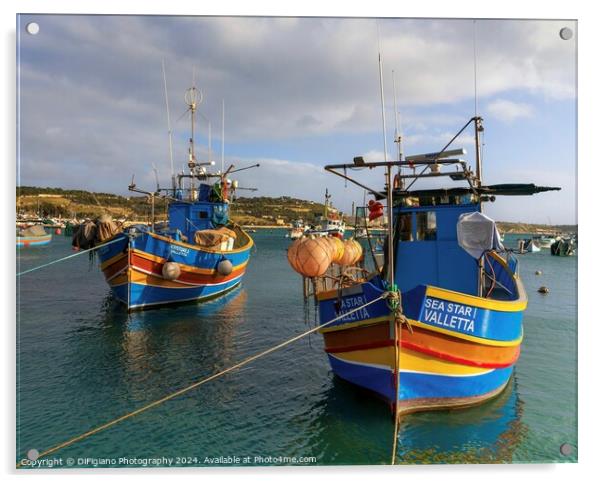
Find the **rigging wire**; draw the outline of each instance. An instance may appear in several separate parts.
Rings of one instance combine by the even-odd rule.
[[[89,253],[102,247],[110,245],[119,241],[124,241],[120,238],[102,244],[86,250],[81,250],[74,254],[61,258],[39,266],[17,273],[16,276],[17,277],[33,272],[46,267],[75,257],[81,255],[85,253]]]

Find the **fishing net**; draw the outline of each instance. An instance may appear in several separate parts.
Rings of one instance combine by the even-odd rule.
[[[117,234],[120,230],[118,225],[112,219],[110,215],[102,215],[97,222],[97,237],[100,242],[103,242],[111,238]]]

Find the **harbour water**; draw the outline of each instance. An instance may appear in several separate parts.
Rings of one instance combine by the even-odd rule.
[[[20,460],[32,448],[42,451],[188,385],[304,331],[317,320],[313,305],[303,306],[301,278],[289,268],[285,253],[289,243],[282,230],[260,230],[252,235],[257,243],[241,288],[213,302],[129,314],[113,300],[99,268],[85,255],[18,277],[17,414],[17,453]],[[315,334],[206,385],[52,454],[77,467],[124,466],[125,457],[131,467],[153,463],[148,458],[171,458],[172,466],[192,466],[279,464],[326,465],[387,464],[390,460],[393,425],[388,406],[332,375],[319,334]],[[577,458],[577,257],[552,257],[547,250],[519,256],[521,272],[530,301],[525,315],[522,353],[509,387],[498,398],[476,408],[406,415],[400,424],[398,463],[529,462],[576,462]],[[70,238],[56,235],[48,247],[18,251],[18,272],[70,254]],[[574,450],[564,457],[558,448],[567,442]],[[515,246],[518,236],[506,235],[506,245]],[[543,284],[551,290],[547,296],[536,292]]]

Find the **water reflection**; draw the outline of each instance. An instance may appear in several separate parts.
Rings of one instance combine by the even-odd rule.
[[[528,428],[522,421],[523,403],[519,396],[516,380],[513,376],[504,391],[492,401],[473,408],[411,414],[404,416],[400,423],[397,460],[399,464],[477,463],[504,463],[512,461],[514,453],[527,434]],[[324,390],[323,397],[312,406],[313,419],[310,424],[308,447],[317,454],[322,454],[322,464],[387,464],[390,460],[393,431],[393,421],[387,405],[379,401],[371,394],[333,376],[332,384]]]
[[[240,286],[222,297],[197,305],[193,304],[147,312],[143,311],[128,314],[123,307],[109,296],[103,300],[97,320],[77,329],[70,339],[72,344],[71,355],[73,365],[87,369],[74,372],[73,387],[89,388],[97,392],[100,388],[115,399],[118,407],[120,402],[129,409],[132,405],[149,402],[237,362],[237,329],[245,320],[246,291]],[[96,367],[89,367],[92,360]],[[221,394],[228,399],[228,394]]]

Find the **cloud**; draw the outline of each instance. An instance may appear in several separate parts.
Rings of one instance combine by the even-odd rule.
[[[503,99],[497,99],[487,104],[486,109],[492,116],[505,122],[514,122],[516,119],[533,117],[534,113],[534,108],[530,104],[515,102]]]
[[[212,122],[214,143],[219,143],[222,98],[226,107],[226,151],[246,159],[266,159],[266,169],[248,175],[265,193],[286,194],[290,191],[319,201],[324,187],[340,186],[340,198],[346,200],[363,194],[319,168],[323,155],[305,155],[305,141],[319,139],[336,147],[344,139],[370,139],[362,148],[350,147],[355,152],[382,153],[379,143],[381,126],[376,24],[375,19],[349,18],[309,18],[26,15],[21,24],[35,19],[41,26],[40,35],[20,37],[19,95],[20,101],[19,183],[122,192],[134,172],[140,185],[152,182],[152,163],[159,167],[161,179],[169,179],[168,141],[161,61],[165,59],[174,141],[174,160],[177,168],[186,161],[189,127],[183,95],[193,77],[205,96],[198,110]],[[572,22],[479,20],[475,27],[470,20],[379,19],[388,127],[392,131],[393,69],[405,146],[421,150],[423,145],[442,147],[465,121],[464,112],[444,113],[444,107],[471,101],[474,95],[473,26],[477,36],[477,90],[479,101],[500,111],[500,98],[514,104],[513,94],[518,92],[552,100],[575,97],[575,42],[559,40],[558,29]],[[206,153],[207,124],[199,115],[195,140],[200,154]],[[382,187],[382,175],[367,178]],[[273,145],[291,147],[274,152]],[[459,144],[470,148],[468,137]]]

